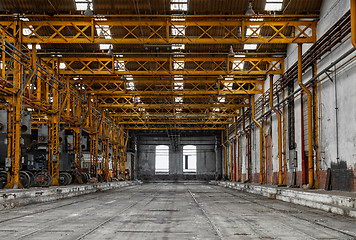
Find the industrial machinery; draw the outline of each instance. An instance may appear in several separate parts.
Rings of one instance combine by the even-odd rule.
[[[19,180],[23,187],[38,186],[50,186],[52,183],[52,177],[49,171],[49,126],[45,124],[41,124],[34,128],[31,125],[33,121],[31,112],[23,110],[21,118],[21,139],[20,144],[21,148]],[[78,172],[75,161],[76,159],[74,136],[73,131],[64,127],[59,129],[59,179],[58,181],[60,185],[67,185],[76,181],[86,183],[90,180],[90,145],[89,134],[83,131],[80,140],[80,147],[79,152],[81,161],[81,165]],[[8,136],[10,136],[7,126],[8,122],[8,115],[7,110],[0,110],[0,188],[4,188],[8,181],[8,172],[11,168],[11,157],[8,153]],[[102,181],[103,177],[99,174],[98,180]]]

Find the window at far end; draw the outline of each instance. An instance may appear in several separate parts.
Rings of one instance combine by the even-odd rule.
[[[155,151],[155,173],[158,174],[168,174],[169,172],[169,146],[163,145],[157,145]]]
[[[186,173],[196,173],[197,171],[197,153],[196,146],[192,145],[188,145],[183,147],[183,172]]]

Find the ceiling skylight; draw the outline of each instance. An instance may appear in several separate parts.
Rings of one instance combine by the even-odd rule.
[[[90,10],[93,10],[93,5],[92,0],[75,0],[76,8],[77,12],[78,11],[86,10],[88,8],[88,4],[89,2],[89,6]]]
[[[23,28],[23,35],[26,36],[31,35],[29,34],[34,35],[34,29],[32,25],[30,25],[29,28]],[[30,21],[29,20],[29,18],[25,17],[20,17],[20,20],[26,22]]]
[[[266,0],[265,11],[281,11],[282,9],[283,0]]]
[[[186,0],[171,0],[170,9],[172,11],[187,11],[188,9],[188,1]]]
[[[34,29],[32,25],[30,25],[29,28],[23,28],[23,35],[26,36],[31,35],[29,34],[34,35],[36,35],[32,32],[34,32]]]
[[[183,90],[183,82],[174,82],[174,90]]]
[[[174,75],[174,80],[177,81],[183,81],[183,75]]]
[[[134,82],[130,82],[132,81],[126,83],[127,85],[126,89],[132,91],[136,90],[135,89],[135,85]]]
[[[219,103],[224,103],[225,101],[225,97],[218,97],[217,99]]]
[[[244,68],[244,64],[245,62],[243,60],[239,59],[233,61],[232,69],[235,71],[239,71],[239,70]],[[245,57],[245,55],[235,55],[235,58],[241,57]],[[225,80],[233,80],[233,76],[232,79],[230,76],[229,78],[227,77],[226,76]]]
[[[183,103],[183,97],[175,97],[175,103]]]
[[[183,61],[178,60],[180,61],[174,61],[173,64],[173,69],[176,70],[183,70],[184,68],[184,66],[185,62]]]
[[[183,25],[172,25],[171,30],[171,35],[176,36],[184,36],[185,34],[185,26]]]
[[[36,49],[39,50],[41,49],[41,45],[40,44],[36,44]],[[32,44],[27,44],[27,46],[31,51],[32,49]]]
[[[172,50],[184,50],[185,48],[185,44],[172,44]]]
[[[99,44],[100,51],[101,50],[108,50],[110,47],[112,50],[112,44]]]
[[[259,36],[261,30],[260,25],[251,25],[248,27],[246,27],[245,36],[248,37],[251,35],[253,35],[250,37],[258,37],[258,34]],[[250,19],[248,20],[250,21],[263,21],[263,18],[252,18]]]
[[[244,50],[256,50],[257,48],[257,44],[244,44]]]
[[[63,62],[61,62],[59,66],[59,69],[65,69],[66,68],[66,64]]]

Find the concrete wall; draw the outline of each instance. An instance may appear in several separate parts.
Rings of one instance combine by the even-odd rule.
[[[137,163],[135,167],[138,179],[145,180],[157,180],[161,179],[168,180],[182,180],[186,179],[191,180],[210,180],[215,179],[220,175],[221,167],[220,169],[221,155],[220,149],[216,145],[216,140],[215,136],[195,137],[181,137],[177,151],[173,151],[168,137],[156,136],[137,136],[137,150],[136,154],[137,158]],[[157,145],[165,145],[169,146],[169,174],[155,174],[155,150]],[[186,145],[195,145],[197,149],[197,170],[196,174],[190,173],[183,173],[183,147]]]
[[[325,79],[320,83],[318,95],[319,101],[319,145],[320,159],[314,158],[314,165],[318,160],[320,164],[320,187],[324,188],[326,180],[326,170],[331,167],[332,173],[333,189],[346,190],[356,190],[356,113],[356,63],[354,59],[344,66],[341,65],[356,55],[355,51],[335,68],[339,68],[333,76],[333,83],[324,76],[320,79]],[[320,19],[317,25],[317,38],[319,38],[338,20],[350,9],[350,2],[343,0],[324,0],[321,8]],[[295,139],[298,163],[296,168],[297,176],[297,185],[302,185],[302,112],[301,95],[299,94],[294,98]],[[272,162],[273,174],[271,183],[278,184],[278,178],[279,163],[278,154],[278,132],[277,117],[273,112],[272,116],[267,116],[265,124],[265,135],[272,134]],[[350,35],[345,40],[333,48],[331,52],[323,56],[317,63],[317,68],[319,72],[346,52],[353,47],[350,40]],[[251,181],[259,183],[259,131],[254,124],[251,130],[252,152],[251,171],[252,169]],[[285,60],[285,71],[297,61],[297,44],[292,44],[288,46],[287,56]],[[246,140],[245,133],[240,138],[243,181],[247,179]],[[289,169],[290,152],[288,149],[290,139],[288,139],[289,125],[286,107],[286,152],[284,153],[287,160],[287,166],[288,174],[286,182],[289,186],[293,169]],[[303,75],[303,81],[306,82],[312,77],[312,70],[308,69]],[[303,44],[303,53],[307,51],[311,45]],[[336,110],[335,99],[335,88],[337,93],[338,110]],[[269,78],[265,83],[265,89],[269,89]],[[295,82],[294,89],[299,89],[299,85]],[[264,110],[269,111],[268,103]],[[338,111],[338,119],[336,119],[336,111]],[[339,135],[338,140],[336,134],[337,130]],[[280,77],[275,76],[274,81]],[[282,99],[283,95],[278,97]],[[240,127],[238,131],[242,130]]]

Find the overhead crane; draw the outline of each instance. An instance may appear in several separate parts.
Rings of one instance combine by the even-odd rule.
[[[12,169],[9,173],[10,186],[19,187],[18,173],[19,169],[19,124],[22,106],[31,107],[39,120],[38,124],[43,124],[43,118],[50,127],[50,172],[54,180],[52,184],[58,184],[58,128],[60,124],[73,129],[77,171],[80,172],[80,133],[83,128],[89,133],[92,145],[98,146],[98,139],[102,139],[104,156],[103,173],[108,179],[108,145],[112,144],[114,151],[114,176],[125,170],[125,153],[127,145],[129,129],[213,129],[226,130],[240,113],[240,107],[251,106],[249,95],[264,93],[263,81],[254,76],[266,76],[270,74],[284,74],[284,57],[277,53],[249,54],[230,56],[220,54],[192,53],[133,53],[115,50],[112,57],[97,53],[37,53],[34,46],[31,52],[21,44],[71,44],[75,43],[86,44],[161,44],[165,45],[178,44],[217,44],[260,43],[268,44],[281,43],[314,43],[316,36],[316,20],[304,21],[298,20],[298,15],[284,16],[258,16],[264,21],[252,21],[244,16],[227,16],[225,20],[208,16],[186,16],[184,21],[176,21],[167,16],[143,16],[139,23],[130,16],[110,15],[99,18],[90,18],[74,15],[52,17],[36,15],[27,15],[28,21],[4,16],[0,27],[2,39],[2,59],[3,65],[0,91],[7,100],[6,107],[9,111],[10,126],[9,137],[9,156],[12,160]],[[90,170],[93,174],[98,169],[97,147],[91,149]],[[119,77],[123,75],[130,75],[134,77],[135,89],[127,89],[127,80]],[[183,76],[183,89],[175,89],[173,75]],[[176,102],[175,97],[182,97],[184,102]],[[172,29],[178,31],[177,35],[170,35]],[[29,34],[23,35],[23,29],[29,29]],[[38,68],[46,70],[39,75]],[[105,37],[109,29],[111,32],[110,37]],[[140,97],[140,103],[135,102],[136,97]],[[234,76],[228,81],[225,76]],[[26,83],[21,82],[23,78],[28,79]],[[211,78],[201,80],[200,76]],[[154,76],[153,80],[144,77]],[[11,43],[16,44],[16,48],[12,47]],[[224,75],[221,80],[218,75]],[[162,78],[167,75],[169,79]]]
[[[2,26],[3,30],[12,34],[18,28],[26,28],[30,31],[29,35],[21,37],[22,43],[91,43],[124,44],[226,44],[249,43],[311,43],[315,41],[315,37],[316,23],[314,15],[311,21],[293,20],[288,21],[288,16],[282,15],[265,15],[256,16],[256,19],[263,19],[259,21],[250,20],[250,16],[239,15],[233,16],[228,16],[223,21],[221,15],[215,19],[210,16],[198,16],[182,15],[186,20],[172,19],[172,16],[144,15],[140,16],[140,21],[136,21],[137,15],[108,15],[89,18],[79,15],[69,15],[67,20],[61,16],[43,16],[35,15],[36,20],[32,20],[30,15],[27,15],[30,21],[20,21],[19,27],[17,20],[4,20]],[[262,29],[269,33],[266,36],[258,32]],[[296,16],[290,15],[289,18],[292,19],[309,16]],[[171,29],[175,29],[178,35],[171,35]],[[252,31],[247,36],[247,30]],[[139,36],[144,32],[146,36]]]
[[[92,57],[80,56],[61,57],[61,62],[65,64],[65,68],[60,70],[60,74],[69,75],[111,75],[115,74],[134,75],[219,75],[244,75],[249,74],[254,75],[259,74],[263,75],[268,74],[282,74],[284,66],[283,58],[279,57],[206,57],[187,57],[182,54],[163,56],[158,57],[152,56],[138,57],[115,57],[121,54],[115,54],[111,57],[103,56]],[[40,58],[47,62],[54,61],[53,57],[47,58]],[[243,62],[246,68],[242,67]],[[143,52],[142,55],[148,55]]]

